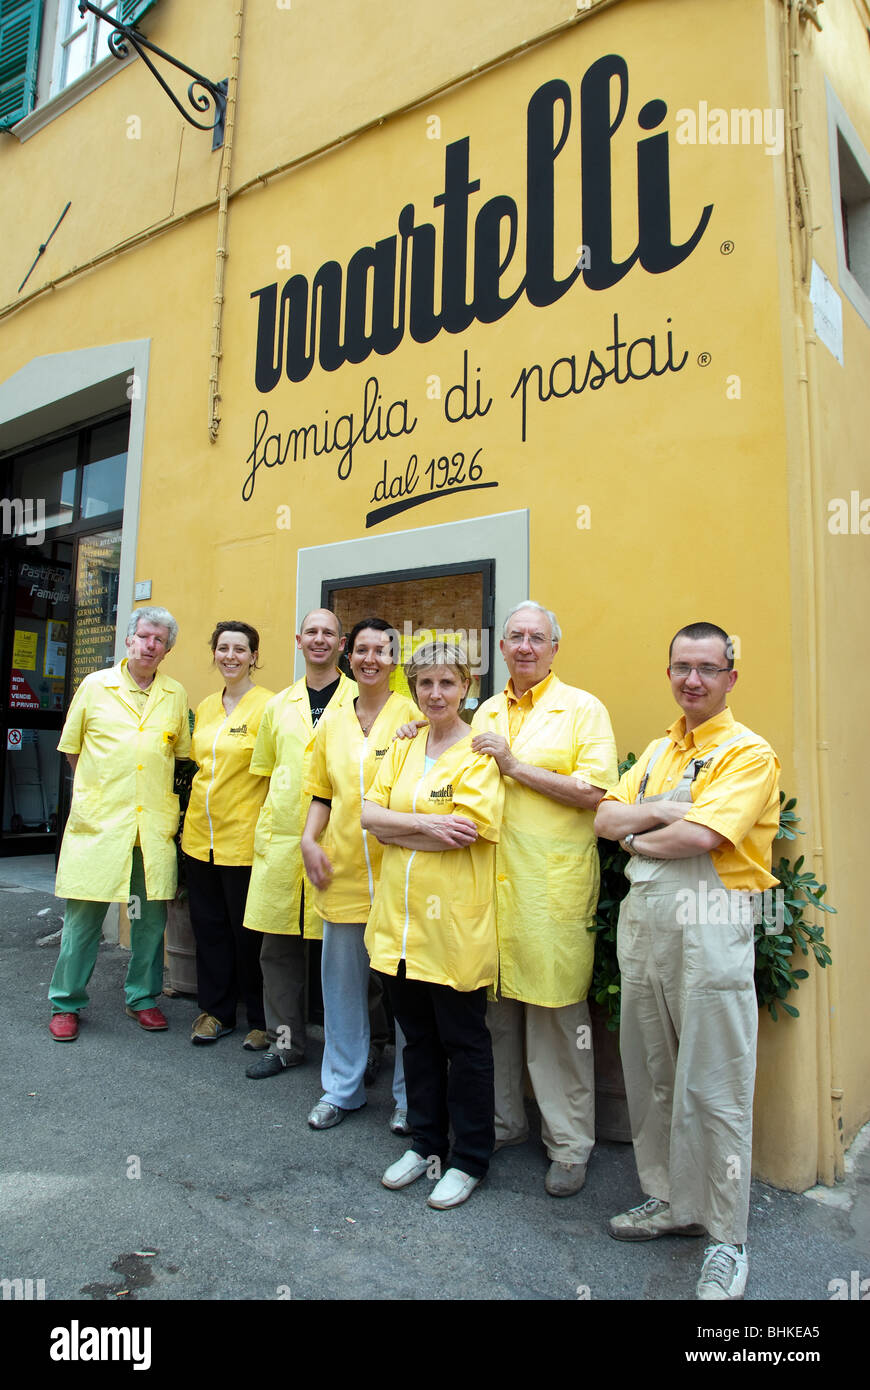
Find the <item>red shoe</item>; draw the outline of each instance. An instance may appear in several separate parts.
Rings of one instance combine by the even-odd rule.
[[[126,1014],[138,1021],[141,1027],[148,1031],[161,1031],[168,1028],[168,1021],[158,1007],[137,1010],[127,1007]]]
[[[49,1026],[50,1032],[54,1040],[61,1042],[73,1041],[77,1039],[79,1027],[77,1013],[72,1013],[59,1012],[52,1015]]]

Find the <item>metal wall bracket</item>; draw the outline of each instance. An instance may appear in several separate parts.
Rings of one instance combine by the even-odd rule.
[[[223,146],[228,83],[228,79],[213,82],[151,42],[135,28],[125,25],[88,0],[79,0],[78,8],[83,17],[88,10],[112,28],[107,40],[110,52],[117,59],[127,58],[131,46],[144,62],[185,120],[195,128],[213,133],[212,150]],[[214,109],[214,119],[204,123],[194,118],[184,107],[149,57],[149,53],[157,56],[192,78],[187,91],[187,100],[194,111],[204,115]]]

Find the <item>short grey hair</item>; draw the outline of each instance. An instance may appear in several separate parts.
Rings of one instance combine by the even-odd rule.
[[[560,642],[562,634],[560,626],[556,617],[555,613],[533,600],[526,600],[514,606],[507,614],[503,628],[503,637],[507,636],[508,625],[512,617],[518,612],[525,609],[536,610],[545,616],[550,621],[553,642]]]
[[[139,622],[144,621],[165,627],[168,631],[167,652],[174,646],[178,635],[178,624],[174,617],[166,608],[158,606],[147,606],[140,608],[134,609],[128,622],[126,637],[131,638],[137,634]]]

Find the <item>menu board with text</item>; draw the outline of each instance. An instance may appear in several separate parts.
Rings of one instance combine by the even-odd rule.
[[[71,652],[72,670],[72,694],[76,690],[84,677],[91,672],[112,665],[114,660],[121,536],[119,529],[99,533],[79,540],[75,588],[75,617]]]

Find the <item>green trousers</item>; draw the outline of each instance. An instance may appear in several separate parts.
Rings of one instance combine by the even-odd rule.
[[[163,987],[163,942],[166,920],[166,901],[147,901],[142,850],[137,846],[134,851],[130,884],[131,952],[125,983],[125,999],[128,1007],[138,1010],[153,1007]],[[101,939],[102,927],[109,903],[68,899],[65,912],[60,953],[49,988],[49,996],[53,1012],[76,1013],[88,1004],[87,986],[95,966]]]

